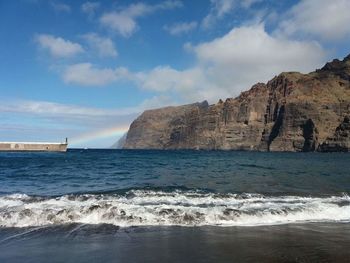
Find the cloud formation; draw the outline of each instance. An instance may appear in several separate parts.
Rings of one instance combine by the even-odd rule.
[[[54,57],[60,58],[66,58],[74,56],[85,51],[84,50],[83,48],[80,44],[71,42],[60,37],[56,37],[52,35],[46,34],[40,34],[35,36],[35,40],[39,45],[42,48],[48,50],[50,54]]]
[[[71,104],[65,104],[47,101],[23,100],[12,100],[6,99],[0,106],[0,114],[4,117],[0,121],[0,134],[9,140],[23,140],[24,137],[28,140],[41,140],[43,136],[47,140],[60,140],[66,137],[70,137],[70,142],[75,146],[110,147],[118,138],[118,134],[111,134],[114,135],[101,141],[94,137],[90,138],[91,142],[85,139],[81,144],[77,143],[86,133],[91,134],[92,131],[104,130],[110,127],[116,128],[116,122],[118,127],[123,127],[124,131],[128,127],[130,123],[144,108],[142,105],[128,108],[109,108],[109,109],[94,107],[87,107]],[[6,122],[6,116],[11,116],[11,122]],[[14,130],[14,135],[10,134]]]
[[[338,41],[347,37],[350,37],[350,1],[346,0],[334,0],[330,1],[326,0],[302,0],[288,11],[281,23],[277,31],[286,35],[289,36],[301,35],[308,38],[312,37],[316,37],[323,40],[332,41]]]
[[[221,20],[238,9],[249,9],[253,7],[253,5],[263,1],[264,0],[210,0],[211,4],[211,6],[208,15],[204,17],[204,18],[201,23],[201,27],[204,29],[208,29],[213,27],[219,20]]]
[[[100,6],[100,3],[98,2],[92,2],[88,1],[84,3],[81,6],[81,10],[84,14],[85,12],[91,19],[94,16],[97,10]]]
[[[284,71],[295,71],[308,72],[313,70],[321,65],[325,58],[325,51],[315,42],[289,40],[272,36],[266,32],[263,24],[257,24],[258,25],[244,26],[233,29],[225,35],[216,39],[193,46],[187,46],[196,56],[197,62],[195,67],[184,70],[177,70],[168,66],[158,67],[147,72],[142,72],[135,75],[134,76],[142,88],[159,92],[166,92],[170,91],[175,92],[182,98],[184,102],[199,101],[206,99],[212,102],[220,98],[237,96],[242,91],[248,89],[254,84],[258,82],[265,82],[272,78],[274,75]]]
[[[15,100],[11,101],[7,101],[0,106],[0,112],[9,112],[30,114],[44,116],[52,116],[77,119],[97,117],[119,116],[137,113],[140,111],[137,107],[133,108],[113,109],[104,109],[92,107],[86,107],[75,105],[65,104],[46,101],[24,100]]]
[[[222,37],[194,46],[193,51],[196,55],[199,65],[205,70],[208,81],[213,83],[218,89],[225,90],[233,95],[237,95],[241,91],[247,89],[256,82],[261,81],[265,82],[277,74],[284,71],[295,71],[308,72],[313,70],[321,65],[325,58],[325,52],[320,45],[315,42],[290,40],[270,35],[266,32],[263,24],[245,26],[235,28]]]
[[[212,102],[220,98],[237,96],[240,92],[249,88],[257,82],[266,82],[276,74],[285,71],[294,71],[309,72],[321,66],[327,55],[320,45],[311,41],[298,41],[281,38],[266,33],[263,23],[235,28],[223,36],[213,40],[195,45],[187,44],[187,49],[196,56],[196,64],[190,68],[179,70],[166,65],[156,67],[152,69],[138,72],[132,72],[124,68],[106,68],[98,69],[87,63],[73,65],[67,68],[63,75],[65,82],[80,85],[102,86],[120,81],[128,81],[134,83],[142,89],[153,91],[162,94],[175,94],[184,102],[200,101],[206,99]]]
[[[114,82],[118,80],[124,80],[128,78],[129,74],[128,69],[121,67],[115,69],[107,68],[102,68],[104,69],[94,67],[91,63],[79,63],[68,66],[64,71],[62,76],[65,83],[86,86],[102,86],[107,85]]]
[[[129,37],[136,31],[138,27],[136,19],[149,15],[158,11],[166,10],[170,10],[176,8],[182,7],[182,2],[178,0],[168,0],[158,4],[152,5],[141,3],[132,4],[125,8],[118,11],[104,13],[100,19],[100,23],[104,26],[119,34],[124,37]]]
[[[95,33],[89,33],[82,36],[89,44],[93,49],[97,51],[97,54],[101,57],[115,57],[119,54],[118,53],[115,46],[113,42],[110,38],[104,37],[102,37]]]
[[[51,2],[51,5],[55,11],[60,12],[70,13],[71,11],[71,7],[67,4],[59,2]]]
[[[177,36],[182,34],[187,33],[196,29],[198,23],[195,21],[191,21],[193,22],[180,22],[169,26],[167,25],[163,26],[164,30],[168,31],[171,35],[173,35]]]
[[[206,29],[211,27],[215,24],[217,20],[222,18],[227,14],[231,12],[236,6],[236,0],[210,0],[211,4],[211,7],[209,13],[202,21],[202,27]]]
[[[132,121],[143,111],[147,109],[160,107],[174,103],[169,97],[163,96],[156,96],[145,100],[138,105],[133,107],[117,108],[106,108],[90,107],[46,101],[30,100],[20,100],[2,99],[3,103],[0,106],[0,113],[3,117],[0,121],[0,135],[9,140],[23,140],[23,138],[36,141],[41,139],[44,132],[46,140],[51,140],[55,141],[68,137],[72,146],[88,147],[110,147],[122,134],[122,132],[115,133],[110,130],[125,131]],[[95,133],[98,134],[102,133],[109,136],[90,136]],[[11,116],[11,122],[6,122],[6,116]],[[109,130],[108,134],[102,132]]]
[[[244,8],[249,8],[253,6],[253,5],[261,2],[264,0],[242,0],[241,2],[241,6]]]

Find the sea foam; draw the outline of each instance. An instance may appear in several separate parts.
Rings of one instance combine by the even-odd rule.
[[[350,222],[350,199],[348,195],[324,197],[276,196],[266,196],[258,194],[224,194],[206,193],[198,191],[177,191],[167,192],[147,190],[132,190],[122,195],[91,195],[87,194],[75,195],[66,195],[54,198],[29,196],[22,194],[5,195],[0,197],[0,227],[20,227],[39,226],[75,223],[94,224],[113,224],[121,227],[138,226],[158,226],[162,225],[197,226],[209,225],[216,226],[248,226],[311,222]]]

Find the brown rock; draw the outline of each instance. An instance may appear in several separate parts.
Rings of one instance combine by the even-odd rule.
[[[336,129],[333,136],[332,137],[328,137],[319,147],[319,151],[328,152],[349,152],[350,150],[350,119],[347,115],[342,122]]]
[[[129,149],[209,149],[276,151],[342,151],[349,150],[350,125],[348,120],[350,115],[350,55],[342,61],[335,60],[325,65],[322,69],[306,74],[294,72],[282,73],[274,78],[266,84],[259,83],[236,98],[230,98],[212,105],[205,102],[146,111],[132,123],[128,132],[124,148]]]

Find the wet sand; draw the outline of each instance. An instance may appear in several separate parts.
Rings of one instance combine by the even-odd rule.
[[[297,224],[253,227],[142,227],[120,228],[110,225],[71,225],[37,228],[6,228],[0,229],[0,262],[140,262],[350,262],[350,224],[342,223],[310,223],[308,224]]]

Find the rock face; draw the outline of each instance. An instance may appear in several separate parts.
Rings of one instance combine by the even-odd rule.
[[[336,59],[326,64],[323,68],[307,74],[303,74],[295,72],[281,73],[266,84],[259,83],[236,98],[230,98],[213,105],[209,105],[205,102],[175,107],[169,107],[146,111],[131,124],[124,146],[125,149],[207,149],[272,151],[350,151],[350,55],[342,61]]]
[[[333,136],[328,138],[320,145],[319,149],[320,151],[333,152],[348,152],[350,148],[350,119],[347,115],[347,117],[345,117],[342,123],[337,127],[335,132]]]

